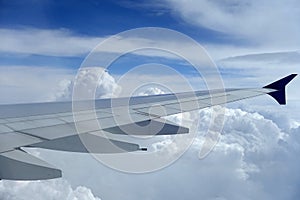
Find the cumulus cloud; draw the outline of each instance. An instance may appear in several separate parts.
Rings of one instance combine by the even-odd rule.
[[[0,199],[5,200],[26,200],[30,199],[57,200],[100,200],[100,198],[94,196],[90,189],[82,186],[79,186],[73,189],[67,180],[61,179],[56,180],[42,181],[26,181],[22,182],[14,181],[0,181]]]
[[[280,114],[271,107],[266,107],[259,109],[244,106],[244,109],[226,109],[225,122],[221,137],[219,142],[214,149],[208,156],[201,160],[197,159],[198,154],[200,149],[203,144],[210,120],[212,109],[206,109],[200,110],[196,116],[189,116],[193,119],[199,116],[199,134],[191,148],[179,159],[169,167],[159,171],[149,174],[134,175],[121,173],[97,164],[91,164],[87,171],[95,175],[95,180],[89,180],[87,184],[96,193],[106,198],[140,199],[143,198],[155,199],[178,198],[184,198],[191,199],[195,198],[208,199],[295,199],[299,194],[297,191],[297,185],[300,179],[300,176],[295,175],[300,165],[296,158],[300,150],[299,126],[292,125],[287,115],[283,113]],[[154,143],[153,146],[158,149],[173,142],[169,137],[165,137],[162,141]],[[144,95],[148,95],[160,93],[165,93],[162,89],[153,87],[146,89]],[[100,177],[108,182],[103,181],[101,188],[95,186]],[[112,193],[108,191],[112,184],[119,193]],[[81,175],[83,177],[89,175],[83,171]],[[181,188],[181,191],[174,190],[174,188]],[[171,120],[177,121],[176,118]],[[97,173],[100,169],[101,173]]]
[[[219,142],[213,151],[205,159],[198,160],[198,154],[204,139],[204,135],[212,112],[209,108],[198,112],[200,119],[199,134],[194,143],[188,151],[174,163],[167,168],[151,173],[137,175],[118,172],[100,164],[84,155],[63,154],[63,159],[57,159],[57,152],[50,153],[46,158],[59,165],[66,172],[66,176],[74,185],[83,184],[95,193],[105,199],[176,199],[180,198],[191,199],[294,199],[299,196],[298,187],[300,176],[297,174],[300,164],[297,158],[300,151],[300,128],[292,126],[278,120],[278,116],[240,109],[226,109],[225,125]],[[167,140],[157,144],[159,148],[171,141]],[[119,192],[110,192],[112,187]],[[69,168],[71,161],[73,169]],[[93,173],[93,177],[88,176]]]
[[[199,134],[191,148],[175,163],[165,169],[149,174],[144,174],[137,176],[130,174],[123,174],[96,164],[90,166],[89,171],[95,172],[95,178],[100,177],[110,180],[109,183],[102,182],[102,188],[96,187],[96,180],[90,180],[88,184],[97,194],[102,195],[107,198],[137,199],[146,198],[155,199],[178,198],[225,199],[295,199],[299,194],[297,191],[297,185],[300,179],[300,176],[295,176],[300,165],[296,158],[300,150],[299,126],[292,125],[290,118],[281,109],[281,114],[270,107],[253,108],[244,105],[243,109],[226,109],[224,126],[219,142],[214,149],[208,156],[201,160],[197,159],[198,153],[203,144],[208,127],[211,119],[211,108],[200,110],[196,115],[184,116],[192,120],[199,116]],[[143,95],[161,94],[166,93],[163,89],[155,87],[151,87],[138,94]],[[159,149],[173,142],[169,137],[164,137],[164,139],[153,144],[154,149]],[[182,114],[181,114],[167,118],[177,123],[182,121]],[[106,192],[111,185],[114,185],[118,193]],[[173,189],[175,188],[181,188],[181,192]],[[101,173],[96,173],[100,169]],[[174,146],[171,148],[178,148]]]
[[[145,91],[138,93],[138,96],[145,96],[154,95],[161,94],[165,94],[166,92],[160,88],[154,87],[149,87],[151,88],[147,88]]]
[[[76,89],[78,93],[84,93],[84,94],[88,93],[87,97],[105,98],[117,96],[121,89],[121,87],[117,84],[115,80],[104,68],[98,67],[91,67],[87,68],[81,68],[78,72],[76,78],[71,80],[69,79],[62,80],[59,85],[60,86],[54,98],[59,101],[70,100],[72,99],[74,85],[76,82]],[[87,98],[85,95],[79,98],[85,99]],[[92,91],[94,87],[96,87],[96,91]]]
[[[300,165],[296,158],[299,151],[299,128],[290,128],[284,131],[273,121],[258,113],[251,113],[238,109],[227,109],[224,128],[219,142],[213,151],[204,159],[196,162],[195,157],[197,152],[203,143],[203,135],[209,121],[210,109],[205,109],[200,111],[200,127],[199,131],[200,135],[196,140],[190,151],[185,154],[171,169],[161,173],[165,175],[168,174],[167,180],[173,182],[173,187],[178,187],[183,188],[188,192],[183,194],[179,193],[173,194],[168,194],[163,197],[171,198],[180,197],[190,198],[213,199],[221,198],[228,199],[293,199],[300,194],[297,191],[297,186],[300,177],[291,175],[297,173],[297,169]],[[181,178],[188,181],[185,186],[179,183]],[[193,185],[197,185],[198,191]],[[172,173],[177,175],[172,177]],[[159,195],[163,195],[161,190]]]
[[[20,182],[0,181],[0,198],[7,200],[18,199],[90,199],[97,199],[95,195],[105,199],[176,199],[180,198],[191,199],[295,199],[300,195],[297,188],[300,178],[297,174],[300,164],[297,158],[300,151],[300,141],[299,114],[293,120],[293,125],[286,107],[282,107],[278,112],[273,105],[263,105],[260,109],[246,105],[238,109],[226,109],[225,123],[219,143],[209,155],[203,159],[198,160],[198,153],[204,141],[204,137],[209,124],[212,110],[208,109],[201,110],[194,115],[182,115],[172,120],[176,122],[189,118],[192,120],[199,116],[199,134],[191,148],[179,159],[167,168],[151,173],[138,175],[121,173],[100,164],[87,155],[72,154],[48,151],[40,151],[40,157],[46,160],[64,171],[64,179],[33,182]],[[93,73],[103,72],[103,68],[93,70],[87,69],[82,75],[82,81],[86,84],[101,84],[96,79]],[[65,79],[61,86],[62,90],[57,93],[57,98],[70,99],[72,79]],[[115,83],[107,73],[103,79],[109,86],[99,86],[103,92],[97,92],[100,96],[111,95]],[[148,95],[167,92],[160,88],[152,87],[143,93]],[[159,143],[154,144],[158,149],[171,141],[166,137]],[[289,107],[295,114],[295,107]],[[118,192],[111,192],[112,187]]]
[[[213,173],[207,176],[214,177],[214,181],[210,180],[207,184],[211,186],[215,184],[219,186],[214,192],[225,199],[251,199],[255,198],[262,199],[294,199],[298,194],[296,187],[299,181],[299,176],[291,178],[291,174],[296,173],[295,169],[299,167],[300,163],[294,160],[299,152],[299,135],[295,134],[300,128],[293,128],[290,123],[288,128],[286,122],[278,120],[278,115],[274,112],[270,114],[271,111],[266,111],[267,115],[260,114],[256,112],[251,113],[240,109],[226,109],[226,113],[225,122],[221,137],[219,142],[213,151],[207,158],[203,159],[201,164],[205,165],[208,163],[213,170],[211,171],[201,167],[202,170],[198,169],[197,172],[203,172]],[[192,148],[195,149],[201,147],[204,138],[201,134],[208,126],[210,109],[205,109],[200,111],[200,128],[199,130],[200,134]],[[226,173],[232,174],[225,178],[228,185],[224,185],[223,178]],[[222,174],[218,173],[221,167]],[[225,187],[231,190],[223,190]],[[200,180],[199,184],[204,184]],[[209,198],[209,196],[204,196],[204,198]],[[255,194],[251,193],[255,190]]]

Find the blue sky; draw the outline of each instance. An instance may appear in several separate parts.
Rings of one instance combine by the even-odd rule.
[[[287,57],[286,53],[282,56],[279,52],[294,53],[298,51],[297,46],[299,42],[296,25],[299,17],[297,7],[293,3],[285,4],[276,1],[271,9],[266,2],[258,2],[246,3],[235,1],[230,2],[206,1],[195,2],[191,1],[185,2],[168,0],[164,1],[140,1],[136,2],[128,0],[116,1],[91,1],[53,1],[49,0],[41,1],[30,0],[22,1],[1,1],[0,18],[1,37],[4,42],[2,46],[0,57],[0,66],[6,66],[17,65],[62,67],[75,69],[79,67],[84,58],[95,46],[105,38],[126,30],[143,27],[158,27],[169,28],[187,35],[203,45],[218,65],[222,74],[227,76],[244,77],[248,74],[250,78],[257,75],[247,71],[245,67],[240,65],[237,70],[233,63],[228,64],[226,58],[238,56],[266,53],[278,53],[273,57]],[[174,59],[172,65],[179,70],[182,66]],[[123,68],[130,68],[130,62],[123,63]],[[242,59],[231,59],[230,62],[236,62]],[[264,64],[253,63],[259,68]],[[258,61],[261,59],[254,59],[251,61]],[[290,7],[293,11],[288,11]],[[169,60],[170,65],[173,60]],[[294,70],[289,70],[294,74]],[[282,9],[284,4],[286,8]],[[217,62],[221,60],[226,62]],[[298,57],[298,53],[294,56]],[[119,73],[125,72],[121,70]]]
[[[180,31],[184,31],[194,37],[198,37],[203,39],[214,40],[220,39],[220,34],[214,31],[202,28],[195,30],[190,25],[185,23],[179,18],[172,14],[171,10],[166,7],[160,6],[159,2],[155,1],[151,3],[147,3],[147,1],[138,1],[138,4],[133,1],[108,1],[110,0],[96,1],[92,0],[82,1],[77,0],[73,1],[43,1],[28,0],[24,1],[2,1],[1,10],[1,27],[6,28],[14,28],[31,27],[47,29],[56,29],[65,28],[71,30],[77,34],[92,36],[112,35],[125,30],[146,26],[157,26],[174,29]]]
[[[135,28],[144,27],[160,27],[169,28],[186,34],[199,42],[222,43],[226,43],[230,42],[235,38],[226,37],[226,34],[202,27],[195,28],[192,24],[187,23],[174,13],[171,9],[156,1],[152,3],[147,3],[147,1],[141,1],[137,4],[130,1],[42,1],[2,1],[0,16],[0,28],[11,30],[26,30],[30,29],[41,30],[58,30],[69,33],[73,36],[89,38],[94,37],[104,37],[116,34],[120,32]],[[1,65],[28,65],[45,66],[78,68],[88,52],[87,50],[79,55],[49,55],[37,52],[33,53],[22,52],[17,54],[14,52],[5,52],[1,54]],[[132,61],[136,61],[135,57],[126,63],[123,62],[123,68],[118,68],[118,73],[124,73],[122,69],[126,66],[130,67]],[[171,63],[171,61],[166,61],[170,64],[180,70],[183,66],[177,66],[178,62]],[[94,46],[90,44],[89,51],[98,43],[94,43]],[[153,58],[148,58],[147,61],[154,60]],[[143,60],[141,55],[139,60]]]

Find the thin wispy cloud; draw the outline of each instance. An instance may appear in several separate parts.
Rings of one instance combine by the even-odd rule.
[[[10,53],[33,54],[37,55],[60,56],[81,56],[87,54],[96,45],[105,38],[77,36],[65,29],[58,30],[36,29],[28,28],[23,29],[0,29],[1,45],[0,52],[5,53]]]
[[[262,0],[264,1],[220,1],[216,0],[212,1],[205,0],[197,1],[196,0],[180,1],[167,0],[174,13],[178,14],[185,22],[198,26],[218,31],[226,34],[228,38],[234,38],[237,42],[241,39],[242,43],[258,46],[270,46],[280,48],[288,47],[291,48],[299,48],[300,40],[299,34],[300,28],[297,23],[300,21],[300,6],[298,2],[293,0],[283,1],[278,0],[274,1]]]

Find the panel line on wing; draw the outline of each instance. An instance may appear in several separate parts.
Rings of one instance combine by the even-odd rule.
[[[14,131],[17,133],[23,134],[29,136],[37,138],[43,140],[50,140],[50,139],[36,135],[28,133],[29,132],[18,131]]]

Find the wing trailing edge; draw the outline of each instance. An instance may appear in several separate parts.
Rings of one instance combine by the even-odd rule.
[[[185,134],[189,133],[189,128],[181,126],[178,126],[178,125],[167,120],[158,118],[159,119],[155,119],[147,120],[130,124],[120,125],[122,126],[117,126],[105,129],[104,130],[113,134],[130,135],[148,136],[155,135],[170,135],[181,134]]]
[[[273,89],[277,90],[269,93],[267,93],[271,96],[276,100],[279,104],[284,105],[286,104],[286,99],[285,88],[288,83],[298,75],[296,74],[292,74],[290,75],[285,77],[270,84],[263,87],[264,88]]]
[[[61,170],[55,168],[51,165],[46,162],[35,157],[21,150],[14,150],[6,152],[0,154],[0,161],[1,165],[0,170],[0,179],[15,180],[42,180],[49,179],[58,178],[62,176]]]
[[[144,150],[144,148],[142,148],[137,144],[123,141],[115,140],[96,135],[88,133],[87,134],[75,135],[59,138],[52,140],[45,141],[27,146],[28,147],[32,147],[48,149],[53,150],[73,152],[86,153],[105,154],[120,153]],[[87,147],[84,145],[88,144]]]

